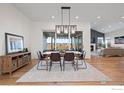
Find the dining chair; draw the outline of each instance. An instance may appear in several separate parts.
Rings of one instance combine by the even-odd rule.
[[[82,51],[82,52],[80,56],[77,56],[76,60],[77,58],[76,67],[77,71],[79,69],[87,69],[87,66],[85,58],[86,54],[86,51]],[[79,61],[80,59],[81,63],[79,65]],[[81,65],[82,65],[82,68],[78,66]]]
[[[65,64],[69,64],[71,63],[74,68],[75,72],[76,71],[75,64],[75,59],[74,61],[75,56],[74,53],[70,52],[69,53],[65,53],[64,55],[63,64],[63,72],[65,69]],[[68,63],[66,63],[66,62],[67,62]]]
[[[55,63],[59,62],[61,70],[62,71],[61,56],[60,53],[51,53],[50,58],[50,66],[49,70],[50,72],[53,64],[53,61]]]
[[[41,51],[38,51],[37,53],[38,59],[37,70],[48,70],[48,61],[46,57],[42,55]],[[41,67],[46,67],[46,69],[45,69]],[[42,63],[45,62],[44,64]]]

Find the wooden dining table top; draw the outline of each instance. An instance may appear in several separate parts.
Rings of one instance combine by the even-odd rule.
[[[52,52],[53,53],[61,53],[59,54],[64,55],[66,53],[74,53],[76,55],[81,55],[81,52],[77,51],[70,51],[62,52],[62,53],[58,51],[47,51],[42,53],[44,54],[42,55],[50,56]]]

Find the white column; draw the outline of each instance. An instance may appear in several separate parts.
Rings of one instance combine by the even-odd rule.
[[[57,33],[55,31],[55,42],[54,40],[55,44],[55,51],[56,49],[56,45]]]
[[[70,32],[70,28],[69,30],[68,37],[70,46],[69,47],[69,51],[71,48],[71,42],[70,44],[71,40],[70,34],[71,36]]]

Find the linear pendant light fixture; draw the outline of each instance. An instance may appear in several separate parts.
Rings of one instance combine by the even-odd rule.
[[[77,29],[77,25],[71,25],[70,22],[70,11],[71,7],[61,7],[61,25],[57,25],[55,26],[55,30],[57,34],[74,34]],[[68,24],[63,24],[64,15],[64,11],[67,11],[68,9]],[[67,21],[67,20],[66,19],[66,21]]]

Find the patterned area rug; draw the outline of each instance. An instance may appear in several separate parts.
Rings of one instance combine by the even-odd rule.
[[[86,63],[87,65],[87,69],[79,69],[78,71],[74,71],[74,69],[71,64],[66,64],[65,67],[65,71],[62,72],[60,69],[60,68],[59,64],[53,64],[52,68],[50,72],[45,70],[37,70],[37,65],[34,66],[31,70],[24,74],[21,78],[16,81],[17,82],[68,82],[83,81],[103,81],[101,82],[107,81],[111,81],[111,79],[103,73],[88,63]]]

